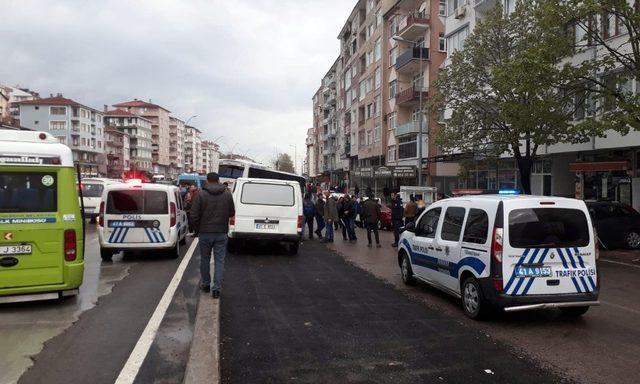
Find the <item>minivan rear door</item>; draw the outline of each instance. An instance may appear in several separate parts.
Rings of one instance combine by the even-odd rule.
[[[298,233],[298,215],[300,215],[300,194],[294,186],[289,184],[252,181],[243,183],[239,195],[239,202],[236,206],[235,231],[240,232],[294,235]]]
[[[584,202],[571,199],[531,199],[523,200],[515,199],[504,202],[505,237],[503,247],[503,269],[504,293],[515,296],[528,295],[569,294],[595,291],[597,278],[596,272],[594,238],[591,221]]]

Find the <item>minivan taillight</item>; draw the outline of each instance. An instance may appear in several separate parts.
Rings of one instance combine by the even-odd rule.
[[[105,208],[105,204],[103,201],[100,203],[98,221],[98,225],[102,227],[104,226],[104,220]]]
[[[176,225],[177,217],[176,208],[176,204],[172,202],[170,204],[170,227],[172,227]]]
[[[494,228],[493,235],[491,251],[492,256],[494,260],[498,263],[502,263],[503,249],[503,228]]]
[[[74,229],[69,229],[64,231],[64,255],[65,261],[75,261],[77,256],[77,250],[76,233]]]
[[[229,218],[229,225],[231,226],[235,226],[235,216],[233,216]]]
[[[302,231],[303,221],[303,216],[301,215],[299,215],[297,219],[297,227],[298,231]]]

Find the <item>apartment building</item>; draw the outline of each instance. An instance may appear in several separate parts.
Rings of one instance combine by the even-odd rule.
[[[202,168],[202,146],[201,131],[194,127],[186,125],[185,128],[184,151],[184,172],[190,173],[199,172]]]
[[[106,176],[110,178],[122,178],[125,172],[130,171],[130,137],[125,131],[115,127],[116,126],[105,126],[105,151],[107,163],[107,169]]]
[[[168,175],[171,163],[170,158],[170,143],[171,139],[170,134],[170,111],[163,107],[152,103],[151,100],[147,102],[135,99],[134,100],[113,105],[115,108],[122,109],[134,114],[145,118],[151,121],[152,135],[152,155],[153,173],[159,174]]]
[[[317,151],[315,128],[311,128],[307,129],[307,135],[305,143],[306,145],[306,154],[304,162],[304,167],[303,174],[311,178],[315,178],[318,174],[317,169],[317,164],[316,149]]]
[[[142,117],[122,109],[117,109],[104,112],[104,127],[115,127],[128,135],[129,139],[129,153],[130,169],[136,171],[153,172],[152,155],[152,137],[151,120]]]
[[[204,140],[201,144],[202,155],[201,168],[198,173],[206,174],[212,172],[218,172],[220,156],[219,147],[216,143],[210,141]]]
[[[36,99],[40,98],[39,93],[30,90],[26,88],[21,88],[9,86],[4,86],[0,85],[0,88],[4,88],[4,94],[9,97],[8,103],[9,103],[7,110],[10,116],[14,120],[19,120],[19,107],[18,103],[23,101],[27,101]]]
[[[316,135],[313,142],[317,143],[318,149],[316,154],[318,167],[316,175],[321,177],[321,180],[332,185],[339,184],[344,177],[343,172],[343,167],[340,161],[339,138],[339,132],[337,108],[337,94],[336,87],[338,58],[323,78],[320,87],[314,96],[314,132]]]
[[[0,86],[0,122],[4,121],[5,119],[9,118],[10,114],[9,111],[9,89],[4,87]]]
[[[101,112],[95,109],[79,103],[71,99],[66,98],[61,94],[51,97],[18,102],[20,120],[20,124],[24,127],[35,130],[39,130],[48,132],[59,139],[61,143],[68,145],[72,149],[74,161],[78,163],[83,174],[90,175],[105,174],[106,166],[104,159],[104,145],[103,116]]]
[[[169,156],[170,162],[169,173],[168,177],[174,178],[184,170],[184,137],[185,125],[184,121],[174,117],[170,117],[169,130],[170,128],[170,151]]]

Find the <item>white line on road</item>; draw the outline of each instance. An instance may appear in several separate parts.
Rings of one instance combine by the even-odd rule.
[[[608,263],[616,264],[621,265],[627,266],[640,269],[640,265],[636,265],[612,260],[604,259],[601,258],[600,261]]]
[[[638,310],[621,305],[612,303],[607,301],[602,301],[601,299],[600,303],[605,305],[610,306],[636,314],[640,314],[640,311]]]
[[[157,306],[122,370],[115,382],[117,384],[129,384],[133,383],[150,348],[154,340],[162,320],[170,304],[198,243],[198,238],[194,238],[187,252],[178,267],[174,275]]]

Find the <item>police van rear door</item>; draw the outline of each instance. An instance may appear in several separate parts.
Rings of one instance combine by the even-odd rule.
[[[167,192],[160,190],[148,190],[141,187],[131,187],[127,189],[118,189],[110,191],[107,198],[105,221],[105,240],[109,243],[160,243],[166,241],[169,225],[168,205]]]
[[[593,228],[584,202],[572,199],[517,199],[504,201],[505,236],[503,246],[503,292],[513,296],[526,295],[570,294],[595,291],[597,278]]]

